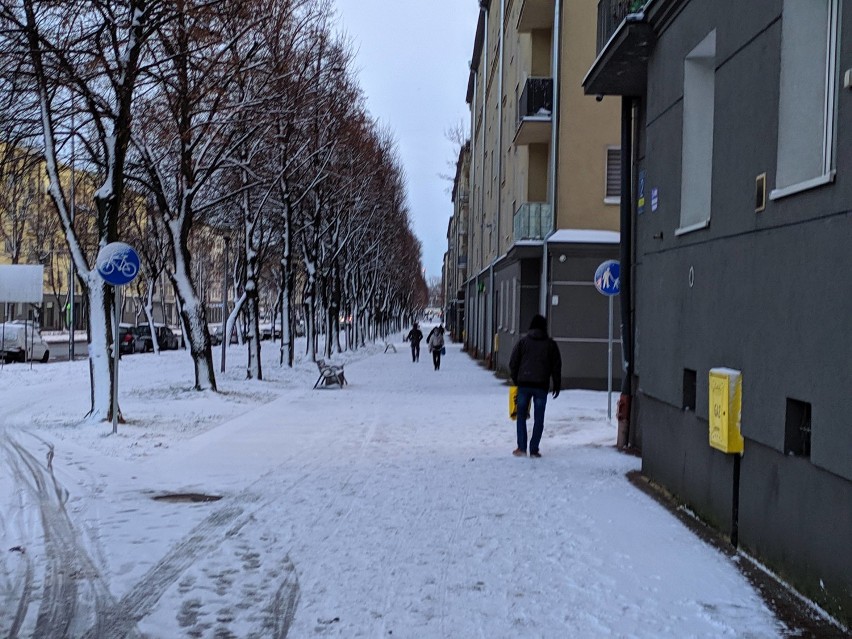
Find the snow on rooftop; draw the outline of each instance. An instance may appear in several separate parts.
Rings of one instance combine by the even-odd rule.
[[[548,243],[572,243],[577,244],[581,243],[598,244],[618,244],[620,241],[620,233],[616,231],[588,229],[559,229],[548,238]]]

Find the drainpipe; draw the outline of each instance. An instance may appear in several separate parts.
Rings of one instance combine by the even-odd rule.
[[[553,78],[552,101],[552,112],[551,116],[552,126],[548,186],[548,202],[551,206],[552,218],[552,225],[543,238],[541,271],[540,280],[540,290],[539,311],[544,317],[548,317],[548,249],[547,245],[548,239],[555,231],[557,224],[556,206],[557,192],[556,187],[558,154],[557,149],[558,142],[559,102],[559,70],[561,34],[561,0],[557,0],[554,4],[554,25],[552,39],[552,74]]]
[[[477,209],[476,186],[477,154],[476,121],[479,78],[478,70],[474,72],[474,87],[471,117],[471,131],[472,147],[470,155],[469,184],[471,191],[469,195],[469,205],[467,224],[468,241],[467,246],[467,269],[465,285],[467,303],[465,311],[465,338],[464,343],[465,347],[468,351],[473,343],[475,343],[475,333],[471,330],[473,321],[475,317],[476,285],[474,280],[474,295],[470,294],[470,284],[474,270],[472,234],[474,228],[474,215]]]
[[[484,296],[479,293],[479,285],[482,275],[481,265],[485,263],[484,247],[485,213],[485,164],[484,157],[486,142],[488,112],[487,105],[487,82],[489,67],[488,53],[489,49],[489,15],[488,2],[480,1],[481,9],[484,13],[484,31],[482,57],[482,62],[485,73],[484,77],[481,126],[482,130],[482,152],[480,192],[480,262],[477,266],[479,270],[477,278],[477,349],[482,349],[481,353],[486,353],[488,348],[485,343],[484,326],[485,313],[483,312],[486,307],[484,300],[488,293]]]
[[[496,318],[497,314],[495,290],[494,286],[495,278],[494,267],[500,253],[501,231],[502,194],[503,150],[503,94],[505,19],[505,0],[501,0],[500,7],[499,39],[498,52],[498,110],[497,167],[498,171],[497,176],[496,239],[495,252],[491,261],[489,279],[489,296],[490,302],[488,307],[489,313],[490,339],[489,350],[492,355],[491,360],[492,368],[496,370],[496,353],[494,347],[494,342],[496,335]]]
[[[634,98],[623,96],[621,112],[621,180],[620,203],[620,298],[623,371],[621,395],[618,402],[616,415],[618,423],[617,438],[617,449],[623,449],[629,446],[630,436],[630,409],[632,394],[633,360],[633,337],[631,317],[632,293],[632,218],[633,184],[632,168],[633,162],[633,112]]]

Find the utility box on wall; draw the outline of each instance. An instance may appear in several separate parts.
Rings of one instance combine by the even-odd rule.
[[[740,431],[742,392],[742,375],[740,371],[728,368],[712,368],[709,374],[709,442],[711,446],[725,453],[742,453],[744,448],[744,441]]]

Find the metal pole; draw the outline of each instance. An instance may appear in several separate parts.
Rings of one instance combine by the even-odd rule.
[[[70,313],[69,330],[69,362],[73,362],[75,355],[75,318],[74,307],[75,287],[74,264],[73,255],[69,252],[70,261],[69,268],[69,309]],[[72,228],[75,220],[75,144],[74,103],[72,97],[71,130],[71,158],[70,177],[71,181],[70,190],[70,220]]]
[[[226,368],[226,350],[230,336],[227,330],[228,296],[228,268],[229,236],[223,236],[224,244],[224,258],[223,281],[222,319],[222,337],[221,372],[224,373]]]
[[[608,393],[607,410],[608,420],[611,420],[612,414],[612,405],[611,401],[612,391],[612,360],[613,338],[613,296],[611,295],[607,297],[609,302],[608,331]]]
[[[112,433],[117,434],[118,395],[118,380],[119,358],[120,351],[119,344],[119,309],[120,287],[114,285],[113,289],[114,293],[114,331],[113,354],[113,379],[112,402],[112,420],[113,428]]]

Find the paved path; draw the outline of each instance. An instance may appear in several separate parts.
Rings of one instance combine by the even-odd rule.
[[[98,491],[72,499],[68,536],[85,540],[59,549],[88,554],[90,605],[60,606],[55,616],[82,628],[71,637],[332,637],[491,638],[781,636],[781,627],[729,560],[701,542],[668,513],[624,478],[640,461],[613,451],[614,428],[606,422],[605,393],[564,392],[557,401],[550,401],[541,460],[513,458],[514,427],[506,415],[507,387],[451,344],[440,371],[434,371],[426,352],[414,365],[403,343],[396,353],[380,353],[346,366],[349,387],[311,391],[313,379],[259,408],[144,462],[101,464]],[[168,492],[216,494],[223,499],[207,503],[163,503],[150,498]]]

